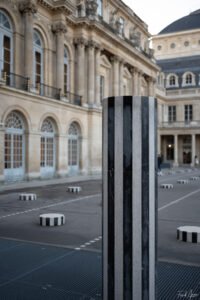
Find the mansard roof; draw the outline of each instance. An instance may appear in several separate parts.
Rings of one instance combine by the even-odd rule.
[[[199,9],[195,11],[186,16],[179,19],[170,24],[162,30],[159,34],[165,34],[178,32],[183,31],[191,30],[196,29],[200,29],[200,9]]]

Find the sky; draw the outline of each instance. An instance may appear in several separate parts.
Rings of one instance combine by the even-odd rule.
[[[164,28],[168,25],[177,20],[187,15],[196,10],[200,9],[200,0],[143,0],[123,0],[123,2],[129,6],[148,26],[149,32],[154,35],[160,32]]]

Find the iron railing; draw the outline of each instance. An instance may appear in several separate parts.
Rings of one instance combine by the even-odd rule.
[[[6,85],[14,88],[26,91],[30,90],[29,89],[29,78],[27,77],[22,76],[11,72],[7,73],[3,71],[2,73],[2,77],[5,81]]]
[[[30,79],[27,77],[22,76],[11,72],[8,73],[4,71],[2,71],[2,77],[4,80],[6,85],[14,88],[30,92],[31,93],[50,98],[58,100],[61,100],[61,89],[42,83],[38,83],[35,85],[30,85]],[[64,95],[64,97],[66,97],[69,102],[69,103],[80,106],[82,105],[82,97],[76,94],[67,91]]]
[[[68,101],[72,104],[80,106],[82,105],[82,97],[78,95],[67,91],[68,92],[64,93],[64,97],[66,97]]]
[[[37,83],[35,87],[34,86],[32,90],[30,91],[34,93],[34,92],[40,94],[38,95],[42,96],[58,100],[60,100],[61,96],[61,90],[58,88],[54,87],[41,83]]]

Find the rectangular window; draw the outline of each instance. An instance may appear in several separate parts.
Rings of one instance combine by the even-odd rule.
[[[100,17],[101,15],[102,17],[103,13],[102,0],[99,0],[97,1],[98,5],[97,12]]]
[[[68,73],[67,64],[64,64],[64,94],[67,94],[68,90],[68,83],[67,85],[68,81],[68,78],[67,77]]]
[[[176,120],[176,106],[168,106],[168,122],[175,122]]]
[[[193,109],[192,105],[186,105],[184,106],[185,118],[185,122],[189,122],[192,121],[193,117]]]
[[[5,134],[5,151],[4,149],[5,153],[5,169],[10,169],[11,167],[11,134]]]
[[[4,35],[3,43],[4,59],[4,71],[8,74],[10,73],[11,57],[11,42],[9,37],[5,36]]]
[[[41,83],[41,53],[40,53],[36,51],[35,54],[35,65],[36,63],[35,68],[35,83],[38,84],[36,83]]]
[[[104,76],[100,76],[100,101],[102,101],[104,97],[104,90],[105,84],[105,80]]]

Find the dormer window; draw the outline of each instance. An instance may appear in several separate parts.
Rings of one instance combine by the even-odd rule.
[[[178,87],[178,76],[175,74],[169,74],[167,77],[166,88],[174,87]]]
[[[193,73],[189,72],[185,73],[184,72],[182,79],[182,86],[188,86],[195,85],[195,75]]]
[[[170,75],[169,82],[170,87],[171,86],[175,86],[176,82],[176,79],[174,75],[172,75],[171,77]]]

